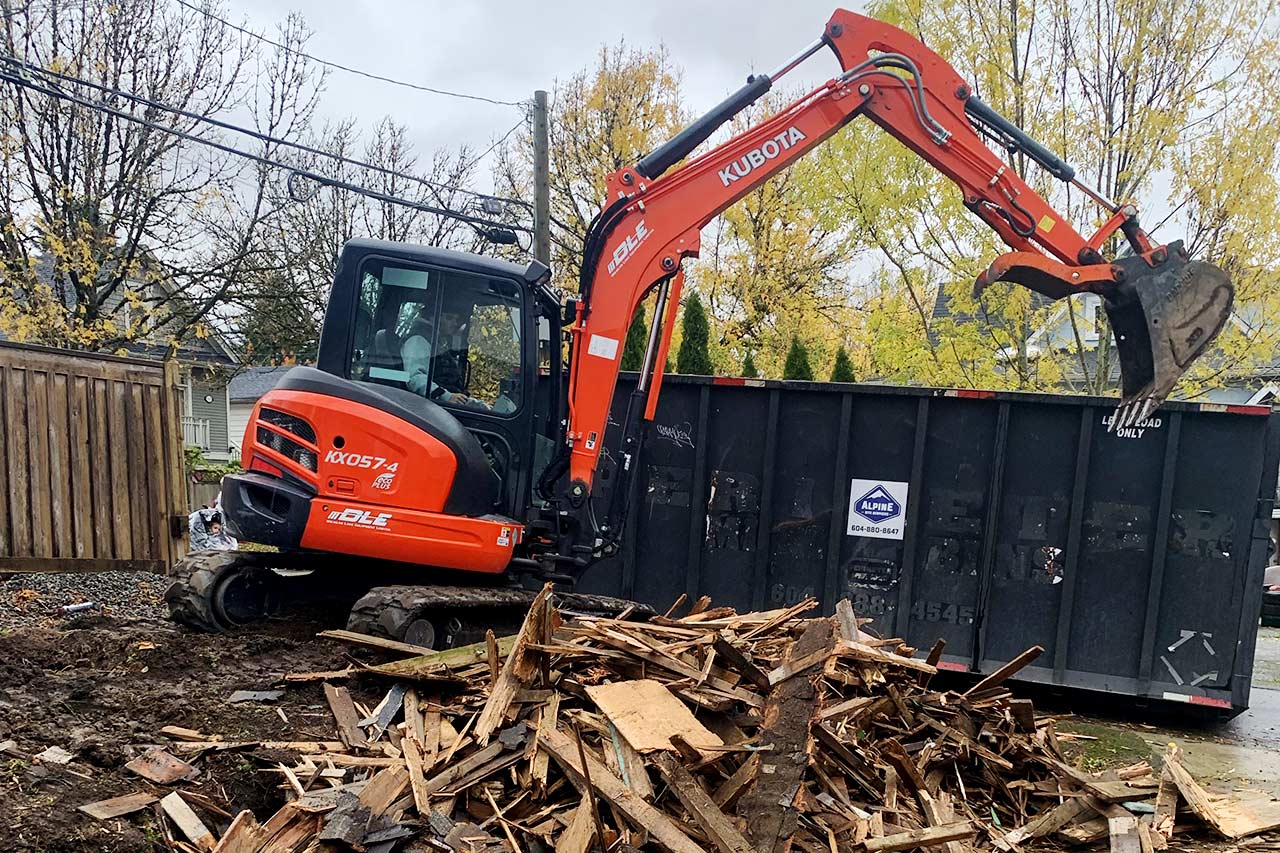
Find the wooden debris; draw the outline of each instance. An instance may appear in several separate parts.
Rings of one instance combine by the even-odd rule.
[[[344,744],[350,748],[362,748],[368,746],[368,739],[358,724],[360,719],[347,688],[324,683],[323,687],[325,696],[337,723],[339,736]]]
[[[1228,799],[1211,795],[1200,786],[1183,766],[1175,748],[1165,752],[1164,769],[1168,772],[1182,799],[1191,810],[1207,824],[1226,838],[1237,839],[1280,827],[1280,813],[1275,809],[1270,809],[1268,814],[1262,815],[1256,814],[1239,804]]]
[[[693,842],[673,820],[636,796],[626,785],[603,766],[589,758],[582,764],[571,739],[559,730],[540,735],[540,742],[566,771],[576,786],[585,787],[590,776],[590,786],[613,806],[617,807],[638,829],[648,831],[655,842],[672,853],[703,853],[702,848]]]
[[[1142,847],[1138,830],[1139,823],[1137,818],[1131,815],[1108,818],[1111,853],[1142,853]]]
[[[723,746],[723,740],[697,721],[690,709],[660,683],[649,678],[635,681],[623,681],[589,687],[585,691],[602,713],[617,729],[630,746],[641,753],[673,749],[672,737],[678,736],[696,749]]]
[[[1041,655],[1045,651],[1042,646],[1037,645],[1029,648],[1010,661],[982,679],[965,692],[964,696],[971,696],[998,686]]]
[[[703,830],[720,853],[752,853],[753,847],[742,835],[734,824],[678,760],[668,753],[658,755],[656,763],[661,773],[689,815]]]
[[[197,766],[211,752],[258,750],[295,753],[269,756],[287,804],[260,825],[247,812],[234,816],[211,797],[165,798],[160,831],[173,849],[209,851],[214,840],[190,807],[232,823],[217,848],[221,853],[337,851],[467,853],[582,853],[660,848],[675,853],[859,853],[916,849],[941,853],[1032,850],[1043,839],[1089,842],[1111,837],[1116,852],[1151,853],[1167,844],[1178,798],[1218,832],[1232,838],[1270,826],[1268,811],[1205,793],[1172,753],[1159,780],[1145,762],[1095,776],[1065,763],[1051,719],[1037,719],[1030,701],[1014,698],[1003,684],[1040,652],[1033,647],[964,693],[930,687],[943,644],[923,656],[899,638],[877,638],[846,601],[828,618],[805,618],[814,600],[768,612],[739,614],[699,598],[689,615],[638,622],[579,615],[562,624],[547,587],[539,594],[517,634],[371,667],[294,675],[295,691],[324,695],[340,741],[231,741],[190,729],[165,727],[169,750]],[[156,798],[141,793],[80,807],[99,820],[144,808]],[[411,649],[338,631],[331,637],[397,654]],[[307,720],[298,736],[313,737],[327,724],[302,711],[288,718]],[[10,741],[7,755],[30,759]]]
[[[434,651],[427,647],[393,640],[386,638],[344,630],[327,630],[317,633],[318,637],[360,646],[411,655],[419,655],[430,654]]]
[[[960,823],[948,826],[934,827],[887,835],[879,838],[869,838],[864,843],[867,853],[888,853],[888,851],[902,851],[934,846],[971,837],[975,833],[970,823]]]
[[[799,810],[793,807],[800,793],[810,751],[810,722],[821,697],[812,678],[792,678],[782,683],[769,693],[764,706],[760,736],[761,746],[770,752],[761,758],[760,771],[753,785],[738,802],[735,812],[746,821],[748,835],[757,851],[787,850],[799,823]],[[809,622],[798,640],[787,648],[784,660],[798,661],[831,651],[834,641],[833,622],[827,618]]]
[[[549,630],[554,611],[550,605],[550,597],[554,584],[547,583],[530,606],[529,614],[516,638],[515,645],[507,656],[500,673],[490,690],[487,700],[475,727],[475,737],[480,747],[488,744],[490,736],[501,724],[518,688],[524,685],[536,670],[535,654],[527,647],[531,644],[538,643]]]
[[[182,834],[199,850],[212,851],[215,846],[214,836],[176,790],[159,801],[164,812],[174,823]]]
[[[124,768],[157,784],[170,785],[182,780],[192,778],[197,772],[195,767],[175,757],[161,747],[153,747],[143,754],[126,763]]]
[[[214,848],[212,853],[257,853],[266,841],[262,828],[258,823],[251,811],[244,810],[237,815],[225,833]]]
[[[99,820],[107,820],[136,812],[158,801],[158,797],[145,792],[139,792],[86,804],[76,807],[80,811]]]

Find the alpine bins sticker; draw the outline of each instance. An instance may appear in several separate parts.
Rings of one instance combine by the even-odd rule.
[[[899,481],[852,479],[851,485],[847,535],[900,540],[903,536],[908,494],[908,483]]]

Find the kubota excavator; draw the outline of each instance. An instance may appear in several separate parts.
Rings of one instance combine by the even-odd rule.
[[[1011,249],[977,277],[977,292],[995,282],[1014,282],[1055,299],[1089,291],[1101,297],[1120,353],[1122,396],[1112,427],[1138,423],[1154,409],[1225,324],[1234,289],[1220,268],[1188,258],[1181,242],[1154,246],[1140,227],[1135,207],[1109,200],[1077,178],[1072,167],[985,104],[948,63],[900,28],[838,9],[820,37],[771,75],[754,76],[727,100],[642,159],[607,176],[607,198],[586,234],[577,296],[563,301],[551,287],[548,267],[404,244],[356,240],[345,245],[325,316],[316,367],[297,367],[259,401],[249,421],[241,456],[247,472],[224,479],[221,509],[240,538],[277,547],[277,553],[193,553],[177,565],[166,598],[177,622],[215,631],[259,618],[291,599],[342,589],[362,596],[351,611],[349,627],[436,648],[479,636],[486,627],[518,623],[532,595],[519,582],[532,579],[572,583],[594,559],[617,548],[646,424],[653,417],[683,281],[682,261],[698,256],[700,230],[724,209],[861,115],[867,117],[955,182],[968,209],[994,229]],[[778,79],[825,46],[833,51],[843,71],[768,119],[681,164],[715,130],[764,95]],[[1100,204],[1108,219],[1086,239],[994,153],[983,138],[1033,161]],[[656,288],[655,314],[637,383],[613,448],[604,444],[623,340],[637,306]],[[566,592],[561,603],[570,608],[615,612],[627,603]],[[1118,233],[1128,252],[1108,259],[1102,252]],[[569,340],[566,384],[561,341]]]

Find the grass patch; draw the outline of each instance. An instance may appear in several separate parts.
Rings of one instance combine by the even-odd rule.
[[[1097,739],[1063,742],[1062,747],[1070,762],[1077,763],[1085,772],[1099,772],[1110,768],[1127,766],[1150,757],[1150,748],[1143,738],[1131,730],[1079,720],[1063,720],[1056,727],[1060,733],[1070,732]]]

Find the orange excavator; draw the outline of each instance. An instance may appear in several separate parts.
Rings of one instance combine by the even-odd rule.
[[[1232,310],[1233,286],[1220,268],[1189,258],[1181,242],[1155,246],[1141,228],[1134,205],[1115,203],[1081,181],[1071,166],[981,101],[950,64],[898,27],[838,9],[820,37],[772,74],[753,76],[740,90],[638,162],[607,176],[607,197],[585,236],[578,294],[564,301],[549,284],[550,270],[536,260],[525,267],[490,258],[413,245],[356,240],[345,245],[327,308],[316,367],[297,367],[260,400],[249,421],[241,453],[246,472],[223,480],[222,509],[233,533],[276,550],[194,553],[175,566],[167,600],[176,621],[215,631],[259,618],[294,600],[344,590],[354,598],[349,627],[439,648],[483,635],[484,628],[517,623],[532,596],[522,582],[553,580],[569,586],[593,560],[616,550],[647,425],[654,415],[684,276],[681,264],[699,253],[700,230],[729,205],[864,115],[955,182],[967,207],[1011,247],[976,278],[976,292],[996,282],[1013,282],[1055,299],[1089,291],[1102,297],[1122,365],[1121,400],[1111,425],[1118,429],[1147,417],[1219,332]],[[687,160],[715,131],[770,90],[777,80],[824,47],[834,52],[842,71],[770,118]],[[1101,205],[1107,221],[1086,239],[992,150],[1020,153]],[[605,442],[624,338],[638,305],[656,289],[655,314],[637,383],[610,448]],[[561,606],[602,612],[622,610],[626,602],[565,592]],[[1126,247],[1120,257],[1103,255],[1113,236]]]

